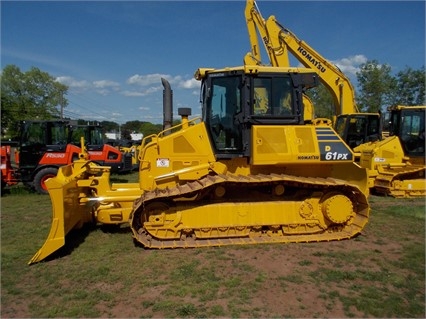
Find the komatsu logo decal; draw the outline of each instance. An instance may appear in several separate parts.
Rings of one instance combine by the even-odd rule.
[[[319,160],[320,158],[319,156],[315,155],[299,155],[298,158],[298,160]]]
[[[326,72],[326,68],[322,66],[321,62],[316,60],[316,59],[304,49],[300,46],[299,47],[297,50],[299,52],[314,66],[321,72],[323,73]]]

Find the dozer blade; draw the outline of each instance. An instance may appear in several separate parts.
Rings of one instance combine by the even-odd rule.
[[[79,199],[83,189],[77,185],[77,178],[88,169],[90,163],[83,161],[77,161],[70,165],[64,166],[60,168],[56,177],[48,179],[46,183],[52,204],[52,221],[49,234],[44,244],[32,258],[28,264],[32,264],[41,261],[65,245],[65,237],[72,229],[81,227],[85,223],[92,221],[92,209],[90,205],[86,204],[82,205]]]

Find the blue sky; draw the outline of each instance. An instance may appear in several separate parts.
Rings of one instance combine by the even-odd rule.
[[[178,107],[191,107],[193,116],[199,115],[199,83],[193,79],[193,74],[198,67],[212,67],[216,68],[241,65],[245,54],[251,49],[244,16],[245,0],[237,1],[57,1],[1,1],[1,69],[10,64],[17,65],[23,73],[34,66],[48,73],[59,81],[69,86],[67,97],[69,104],[65,110],[65,115],[75,118],[123,123],[134,120],[162,123],[162,87],[160,77],[170,80],[174,96],[173,104],[175,115]],[[394,74],[408,67],[418,69],[425,65],[425,1],[267,1],[257,0],[257,4],[264,18],[274,15],[280,23],[292,31],[326,58],[340,67],[352,80],[355,86],[355,73],[361,63],[374,59],[391,66]]]

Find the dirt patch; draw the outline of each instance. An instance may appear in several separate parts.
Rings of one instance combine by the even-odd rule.
[[[185,250],[166,252],[171,257],[176,253],[186,256],[180,260],[197,260],[197,269],[208,268],[219,278],[227,278],[227,282],[236,277],[240,283],[238,290],[247,290],[247,300],[241,300],[245,297],[230,296],[226,287],[218,289],[215,299],[203,302],[199,292],[192,292],[185,295],[173,294],[171,285],[176,283],[160,283],[164,280],[159,277],[159,284],[139,291],[136,285],[125,290],[133,298],[114,303],[112,307],[106,303],[97,307],[103,316],[118,317],[147,317],[161,318],[170,316],[170,309],[160,310],[154,306],[166,298],[175,307],[182,307],[186,305],[194,305],[196,317],[212,316],[211,312],[203,314],[203,309],[218,307],[230,315],[234,306],[238,317],[325,317],[329,318],[358,317],[366,317],[365,313],[350,304],[345,304],[341,301],[357,292],[354,287],[364,287],[370,285],[383,285],[381,282],[369,282],[363,277],[358,278],[357,274],[368,272],[374,274],[383,271],[382,261],[398,260],[402,247],[399,243],[392,242],[381,244],[375,243],[378,238],[369,231],[358,239],[324,243],[269,245],[261,245],[243,249],[236,247],[218,248],[220,260],[215,261],[219,268],[212,267],[212,256],[217,254],[197,253],[193,250]],[[178,265],[173,265],[173,257],[169,264],[163,266],[166,273],[174,270]],[[336,270],[336,277],[325,277],[324,273],[330,272],[332,276]],[[176,287],[180,285],[186,285],[181,281]]]
[[[55,317],[163,318],[167,317],[208,318],[248,317],[253,318],[315,317],[330,318],[357,317],[408,317],[425,318],[424,260],[415,256],[424,254],[424,219],[404,216],[405,212],[387,213],[397,202],[374,198],[370,221],[360,236],[349,240],[315,243],[279,244],[191,249],[146,250],[133,245],[130,234],[122,232],[111,233],[95,230],[86,234],[76,248],[54,259],[28,267],[26,263],[33,253],[34,245],[27,245],[29,231],[24,231],[17,210],[1,216],[9,219],[2,229],[2,318]],[[383,201],[388,209],[376,209]],[[21,225],[12,233],[7,227]]]

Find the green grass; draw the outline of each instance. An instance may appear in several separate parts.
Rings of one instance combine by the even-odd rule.
[[[134,245],[128,228],[124,227],[117,231],[109,231],[98,228],[71,233],[67,240],[73,243],[53,259],[30,266],[26,263],[42,245],[50,229],[51,209],[49,197],[21,191],[5,194],[1,199],[1,317],[185,317],[189,318],[220,317],[402,317],[425,318],[425,220],[424,201],[419,199],[397,200],[391,198],[371,197],[372,211],[369,223],[361,236],[348,241],[321,243],[245,246],[198,249],[146,250]],[[117,177],[120,182],[134,178],[134,175]]]

